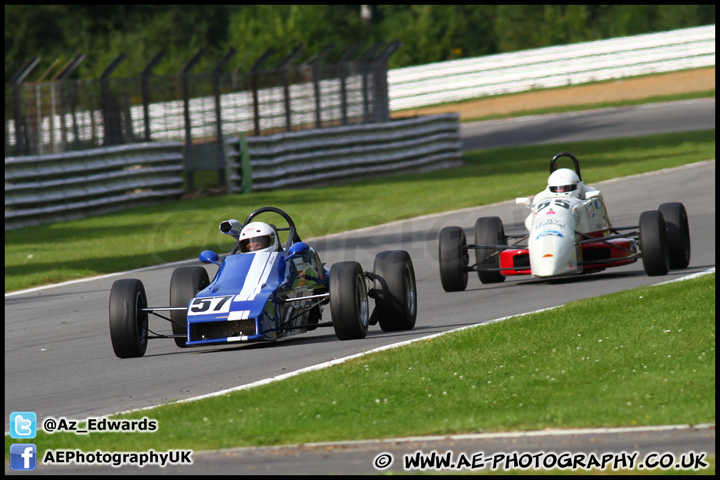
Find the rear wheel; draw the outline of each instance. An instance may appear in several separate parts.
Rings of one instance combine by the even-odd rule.
[[[204,267],[179,267],[174,270],[171,278],[170,287],[170,306],[175,307],[187,307],[190,301],[195,297],[197,293],[205,288],[209,285],[209,277]],[[187,310],[183,311],[172,311],[170,316],[172,321],[172,330],[174,335],[187,335]],[[187,337],[182,338],[176,337],[174,339],[177,346],[184,348]]]
[[[475,226],[475,243],[478,245],[507,245],[507,237],[505,236],[502,222],[499,217],[482,217],[477,219]],[[505,281],[506,277],[498,271],[488,271],[482,269],[498,269],[500,265],[499,260],[499,252],[498,248],[476,248],[475,255],[478,272],[478,276],[481,282],[485,284],[492,283],[499,283]]]
[[[666,239],[666,228],[662,213],[658,210],[642,212],[639,223],[639,235],[643,265],[647,275],[651,276],[664,275],[668,273],[670,259]]]
[[[147,347],[148,323],[148,313],[141,310],[147,307],[147,302],[145,290],[141,281],[136,279],[122,279],[114,282],[111,288],[109,304],[109,322],[112,346],[117,357],[122,358],[140,357],[145,354]]]
[[[664,219],[667,233],[667,246],[669,251],[670,259],[669,268],[674,269],[686,268],[690,260],[690,236],[687,213],[683,204],[678,202],[660,204],[659,209]]]
[[[380,252],[375,258],[373,271],[374,277],[374,291],[377,311],[380,327],[384,331],[408,330],[414,328],[417,312],[417,294],[414,268],[409,254],[403,250]]]
[[[468,269],[469,259],[467,249],[467,243],[464,231],[461,227],[444,227],[439,234],[439,259],[441,283],[444,290],[448,292],[465,290],[468,280]]]
[[[359,263],[352,261],[335,263],[331,268],[329,281],[330,301],[330,307],[333,327],[339,340],[360,339],[365,337],[368,330],[369,312],[367,290],[364,273]]]

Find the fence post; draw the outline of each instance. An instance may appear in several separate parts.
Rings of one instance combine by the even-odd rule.
[[[347,125],[348,121],[347,114],[348,109],[347,100],[347,88],[346,79],[348,71],[347,70],[349,59],[355,52],[361,43],[359,41],[344,52],[338,61],[340,82],[341,98],[341,109],[342,125]]]
[[[322,114],[320,85],[321,75],[321,63],[325,56],[334,48],[334,44],[331,43],[321,52],[313,62],[312,67],[312,73],[314,90],[315,102],[316,124],[316,128],[322,128]]]
[[[400,41],[391,42],[374,60],[373,71],[373,87],[374,93],[373,97],[374,111],[375,112],[374,119],[375,122],[382,122],[389,121],[390,117],[389,108],[389,99],[387,77],[387,62],[389,58],[400,46]]]
[[[191,70],[201,58],[204,53],[204,49],[200,49],[187,63],[181,70],[181,78],[183,97],[184,108],[185,142],[185,165],[187,176],[187,187],[191,192],[194,188],[194,169],[192,151],[192,141],[191,124],[189,108],[190,97],[189,88],[189,80],[188,75]]]
[[[144,134],[144,140],[149,143],[151,139],[149,112],[150,95],[149,88],[149,79],[152,73],[152,71],[159,63],[165,54],[165,50],[161,50],[148,64],[141,72],[141,92],[143,100],[143,112]]]
[[[216,122],[217,140],[217,145],[219,164],[218,170],[219,174],[219,183],[221,186],[226,185],[224,148],[224,137],[222,129],[221,98],[220,100],[220,77],[223,68],[236,52],[235,48],[231,48],[214,68],[211,74],[212,80],[212,88],[215,101]]]
[[[54,76],[52,80],[59,80],[58,86],[60,101],[57,103],[60,110],[60,138],[62,142],[62,146],[61,151],[67,151],[67,128],[65,124],[65,111],[66,103],[70,103],[69,97],[68,99],[66,86],[69,85],[68,78],[82,62],[85,58],[85,54],[78,53],[65,64]],[[75,108],[71,107],[73,118],[73,128],[77,134],[77,129],[75,113]],[[52,151],[56,151],[55,147],[54,135],[52,131],[50,134],[50,140],[52,147]],[[115,61],[121,62],[121,59]],[[55,88],[54,84],[51,88]],[[77,135],[74,137],[77,139]]]
[[[126,57],[125,53],[121,53],[103,72],[100,77],[102,114],[104,127],[104,146],[107,146],[124,143],[119,113],[119,106],[109,86],[109,77]]]
[[[13,98],[14,118],[16,137],[16,155],[25,155],[30,154],[30,143],[29,134],[27,130],[27,123],[22,111],[21,90],[21,84],[26,77],[35,67],[40,62],[40,57],[35,56],[20,67],[12,79],[13,89]]]
[[[258,81],[259,69],[268,59],[274,52],[274,48],[270,46],[254,64],[250,71],[251,77],[251,84],[253,100],[254,124],[254,134],[258,137],[260,134],[260,122],[259,105],[258,92],[259,88]]]
[[[375,53],[382,44],[381,42],[378,42],[364,54],[361,60],[362,78],[363,109],[364,114],[363,123],[370,123],[369,100],[368,77],[368,70],[372,61],[372,59]]]
[[[279,68],[282,74],[283,82],[284,100],[286,127],[286,131],[292,131],[291,113],[289,83],[289,64],[300,52],[304,48],[304,44],[300,44],[282,61]]]

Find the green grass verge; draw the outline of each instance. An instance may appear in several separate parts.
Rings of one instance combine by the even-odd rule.
[[[695,424],[715,421],[715,274],[686,281],[636,289],[573,302],[555,309],[449,333],[382,352],[371,353],[325,369],[309,372],[281,381],[198,401],[176,403],[122,417],[157,419],[159,427],[155,433],[51,434],[40,432],[32,442],[39,446],[39,459],[46,449],[75,448],[87,451],[130,451],[178,449],[204,450],[235,447],[367,439],[406,436],[530,430],[553,428],[612,427],[672,424]],[[6,436],[6,462],[10,441]]]
[[[219,233],[218,224],[231,217],[242,221],[254,209],[269,205],[284,209],[292,216],[303,239],[444,211],[493,203],[536,193],[544,187],[551,157],[561,151],[570,151],[580,159],[584,179],[589,184],[612,178],[652,171],[715,158],[715,130],[575,143],[505,148],[465,153],[463,167],[418,174],[407,174],[323,188],[288,190],[202,198],[158,206],[129,209],[97,217],[12,230],[5,233],[5,292],[81,278],[193,258],[206,248],[225,253],[233,247],[232,238]]]

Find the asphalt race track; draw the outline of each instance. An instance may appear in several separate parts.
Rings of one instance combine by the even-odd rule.
[[[364,340],[337,341],[332,328],[323,328],[270,345],[247,345],[178,349],[172,340],[151,340],[145,358],[117,359],[110,344],[107,313],[111,283],[120,278],[138,278],[144,282],[150,305],[167,305],[170,275],[176,264],[6,295],[5,300],[5,429],[7,433],[10,411],[34,411],[41,417],[87,418],[189,398],[236,387],[384,346],[576,300],[671,280],[715,268],[715,159],[690,166],[600,183],[584,178],[585,182],[601,189],[614,225],[636,225],[641,212],[669,201],[681,201],[688,211],[693,252],[689,268],[660,277],[645,276],[641,262],[574,279],[545,281],[520,277],[493,285],[484,285],[473,275],[465,292],[447,293],[441,289],[437,259],[437,234],[443,226],[460,225],[470,234],[478,216],[501,216],[507,233],[520,232],[526,211],[512,202],[428,216],[309,241],[328,265],[345,260],[358,260],[366,270],[371,270],[376,252],[401,248],[410,252],[415,268],[419,300],[417,327],[409,332],[384,333],[375,325]],[[595,122],[605,123],[608,137],[625,135],[636,124],[640,135],[648,133],[646,123],[677,113],[686,127],[688,117],[697,119],[696,129],[714,129],[714,99],[638,109],[630,123],[618,123],[618,132],[608,127],[618,118],[614,108],[585,114],[597,117],[588,124],[587,138],[592,138]],[[276,455],[272,473],[331,473],[321,462],[309,462],[305,471],[297,465],[298,454]],[[203,461],[176,473],[266,473],[258,470],[239,471],[237,461]],[[124,468],[58,468],[56,472],[128,473]],[[649,434],[640,435],[670,451],[670,443],[687,452],[686,440],[664,443]],[[568,127],[575,131],[571,141],[582,140],[583,134],[574,114],[568,114]],[[332,473],[377,473],[368,460],[363,470],[332,468]],[[554,115],[547,138],[564,129],[561,115]],[[167,322],[151,317],[150,326],[155,331],[170,332]],[[520,129],[527,120],[504,121],[508,128]],[[425,452],[457,447],[427,445]],[[376,444],[369,458],[388,449]],[[575,447],[592,445],[576,435]],[[711,427],[711,447],[714,456],[714,426]],[[470,445],[461,447],[468,453],[478,449]],[[206,266],[212,279],[217,267]],[[538,191],[544,186],[545,178],[538,178]],[[698,438],[710,439],[707,429]],[[243,454],[227,452],[225,459]],[[197,259],[182,264],[202,265]],[[248,212],[237,212],[236,218],[244,218]],[[557,152],[547,151],[548,160]],[[329,308],[323,318],[329,321]],[[289,459],[284,468],[281,458]],[[403,453],[418,450],[414,446]]]
[[[485,149],[512,146],[598,140],[609,138],[628,137],[715,128],[715,98],[612,108],[559,114],[541,115],[510,119],[463,124],[461,135],[463,139],[464,150]]]

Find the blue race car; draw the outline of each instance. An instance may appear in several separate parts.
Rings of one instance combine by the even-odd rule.
[[[287,213],[275,207],[263,207],[251,213],[244,223],[231,219],[220,223],[220,231],[236,239],[234,248],[221,262],[217,252],[206,250],[199,255],[202,263],[219,265],[219,269],[211,283],[205,268],[200,266],[179,267],[174,270],[170,283],[170,307],[149,307],[143,284],[139,279],[118,279],[111,288],[109,307],[110,334],[114,352],[120,358],[140,357],[146,353],[148,338],[173,338],[179,347],[225,344],[240,342],[270,342],[325,326],[332,326],[339,340],[360,339],[366,337],[368,326],[378,323],[383,331],[407,330],[414,328],[417,312],[417,299],[414,269],[409,255],[405,250],[383,251],[376,255],[373,272],[364,271],[357,261],[337,262],[328,270],[314,249],[300,240],[293,221]],[[154,334],[149,328],[150,313],[172,323],[172,334]],[[283,228],[257,221],[256,217],[264,212],[280,215],[288,225]],[[331,322],[322,322],[323,307],[330,304]],[[283,248],[278,232],[287,232],[287,239]],[[368,298],[375,300],[375,309],[370,314]]]

